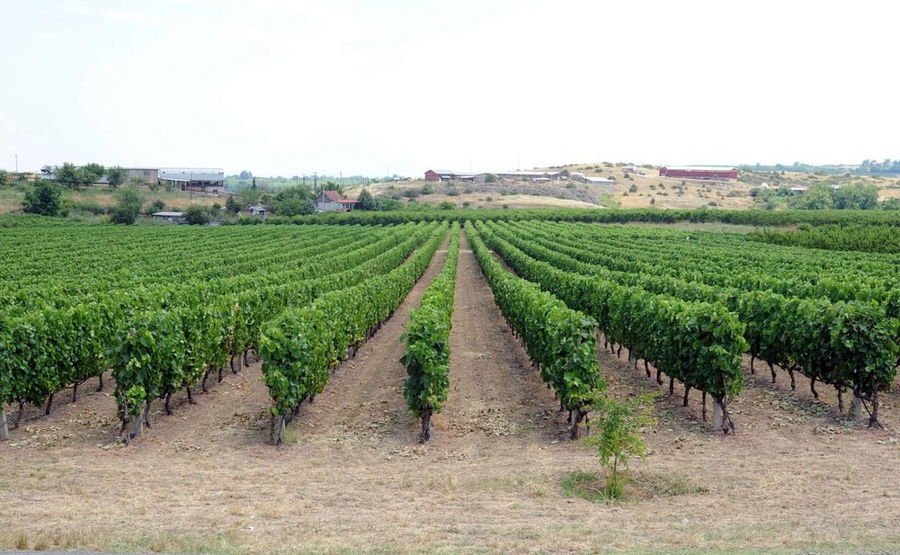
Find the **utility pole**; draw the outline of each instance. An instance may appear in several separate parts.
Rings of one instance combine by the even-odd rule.
[[[318,208],[319,202],[317,183],[317,172],[314,172],[314,194],[316,197],[316,202]]]

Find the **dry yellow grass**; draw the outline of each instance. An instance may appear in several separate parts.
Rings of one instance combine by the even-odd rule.
[[[141,196],[145,207],[155,201],[160,200],[165,203],[167,209],[176,210],[183,210],[193,204],[204,206],[210,206],[217,203],[224,207],[226,195],[219,195],[183,192],[178,191],[168,192],[164,190],[152,191],[146,187],[138,187],[137,189]],[[97,205],[101,207],[112,207],[116,205],[116,190],[103,186],[97,186],[73,190],[64,189],[62,197],[64,201],[68,201],[72,203],[87,203]],[[0,188],[0,214],[21,213],[24,193],[16,187]]]

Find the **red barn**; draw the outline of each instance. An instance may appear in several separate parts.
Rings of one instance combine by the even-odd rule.
[[[670,166],[659,168],[659,175],[668,177],[700,179],[738,179],[738,170],[733,167],[699,166]]]

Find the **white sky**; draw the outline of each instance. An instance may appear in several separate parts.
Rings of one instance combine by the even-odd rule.
[[[298,175],[303,173],[420,175],[426,168],[501,170],[573,162],[626,161],[654,163],[859,163],[863,158],[900,158],[900,2],[690,1],[349,1],[128,1],[0,0],[0,168],[13,169],[18,153],[20,170],[35,170],[46,164],[97,162],[127,166],[214,166],[233,174],[246,168],[258,175]]]

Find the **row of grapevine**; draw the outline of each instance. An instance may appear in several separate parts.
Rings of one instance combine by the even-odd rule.
[[[900,253],[900,234],[894,226],[876,225],[845,224],[814,227],[805,226],[797,230],[766,229],[748,234],[751,240],[780,245],[789,245],[820,249],[893,253]]]
[[[259,352],[263,360],[263,376],[271,396],[272,434],[276,444],[282,443],[285,423],[296,414],[301,403],[321,392],[327,384],[330,370],[355,351],[400,304],[427,267],[434,253],[446,235],[447,225],[443,224],[420,249],[402,265],[384,274],[367,279],[356,285],[325,294],[308,304],[286,310],[265,325],[259,344]]]
[[[719,305],[699,302],[686,302],[670,296],[653,294],[637,287],[628,287],[596,277],[583,276],[565,271],[533,258],[480,223],[479,229],[488,244],[521,276],[538,284],[564,301],[568,306],[585,312],[595,318],[599,329],[608,340],[626,346],[635,361],[643,359],[657,368],[657,381],[662,384],[660,372],[664,372],[670,379],[670,392],[674,378],[685,384],[685,405],[691,387],[703,393],[704,417],[706,394],[711,395],[721,413],[714,418],[724,431],[733,430],[734,426],[727,410],[729,400],[740,392],[743,382],[741,357],[747,346],[743,338],[744,328],[733,315]]]
[[[50,306],[21,313],[0,315],[0,405],[18,402],[17,421],[25,401],[35,405],[46,403],[48,412],[55,391],[73,385],[73,398],[80,383],[112,367],[120,416],[124,425],[157,397],[167,397],[180,388],[191,388],[206,377],[209,370],[221,369],[228,357],[234,358],[257,345],[261,323],[287,306],[296,306],[330,290],[346,287],[397,266],[435,230],[434,224],[397,229],[341,256],[313,257],[298,269],[252,277],[244,276],[198,284],[143,288],[104,295],[62,309]],[[285,276],[300,276],[296,281]]]
[[[460,225],[455,222],[451,229],[451,237],[444,269],[432,282],[424,293],[419,307],[411,311],[410,321],[406,335],[406,347],[401,362],[407,370],[408,377],[404,385],[404,395],[409,408],[417,418],[421,418],[422,426],[421,442],[430,440],[430,420],[432,415],[440,412],[449,390],[449,366],[450,354],[449,339],[453,310],[460,235]]]
[[[341,264],[343,259],[336,261],[331,254],[336,248],[347,254],[370,248],[380,242],[392,243],[397,240],[389,229],[353,227],[348,229],[349,233],[337,233],[319,229],[320,237],[298,245],[291,242],[291,236],[282,237],[272,248],[280,251],[278,255],[256,257],[251,245],[246,245],[240,258],[247,259],[235,262],[214,253],[190,264],[184,263],[182,256],[164,258],[165,254],[154,250],[141,250],[140,257],[146,265],[156,256],[164,257],[154,263],[165,268],[155,270],[155,276],[144,277],[127,272],[112,278],[105,272],[110,261],[96,262],[98,269],[72,279],[58,278],[41,281],[34,285],[10,287],[4,293],[8,314],[18,314],[50,307],[60,308],[104,299],[112,295],[118,298],[126,297],[165,298],[174,292],[191,291],[197,288],[223,290],[239,289],[264,284],[305,279],[330,270],[335,263]],[[204,265],[217,265],[217,272],[203,272]],[[115,257],[110,252],[106,257]],[[138,305],[144,301],[137,299]],[[197,268],[196,274],[190,271]]]
[[[646,275],[667,275],[688,281],[720,287],[731,287],[743,290],[769,290],[786,295],[813,298],[826,297],[833,301],[877,301],[893,316],[900,315],[900,282],[897,277],[900,265],[882,262],[883,274],[879,275],[872,257],[861,258],[853,267],[820,256],[810,256],[806,253],[784,253],[775,261],[752,258],[748,242],[716,244],[707,241],[707,236],[693,236],[694,241],[666,242],[658,246],[636,239],[615,246],[606,238],[619,230],[606,230],[601,234],[598,226],[576,230],[569,226],[549,225],[546,229],[525,225],[510,229],[526,230],[534,242],[577,260],[609,270]]]
[[[605,383],[599,369],[596,353],[595,320],[583,313],[569,308],[561,301],[536,285],[509,272],[496,260],[485,245],[471,222],[466,222],[466,234],[483,273],[494,294],[495,300],[513,330],[522,339],[531,359],[539,365],[541,378],[553,388],[562,408],[574,413],[572,425],[572,438],[577,437],[578,427],[582,419],[587,416],[590,405],[598,393],[605,389]]]
[[[869,224],[900,225],[900,211],[860,210],[711,210],[706,208],[677,210],[673,209],[596,209],[533,208],[535,209],[500,210],[468,209],[446,210],[427,209],[395,211],[355,211],[348,213],[329,212],[304,216],[266,218],[265,224],[393,224],[426,221],[524,221],[529,220],[571,222],[616,223],[641,222],[645,223],[712,222],[740,225],[767,226],[784,226],[801,223],[807,223],[812,225]],[[237,223],[249,225],[256,225],[264,223],[260,218],[243,218]],[[506,188],[498,187],[498,193],[514,191],[514,187]]]
[[[299,282],[240,291],[236,296],[213,297],[206,300],[197,297],[166,311],[150,311],[139,314],[116,348],[113,366],[119,412],[124,427],[132,417],[140,415],[136,423],[136,433],[146,422],[150,401],[160,397],[167,397],[180,388],[186,388],[190,398],[190,388],[202,380],[211,369],[221,368],[226,357],[260,348],[262,328],[272,317],[289,307],[303,306],[333,291],[349,287],[375,275],[383,275],[396,267],[427,237],[434,237],[437,227],[430,226],[417,230],[398,246],[376,256],[366,249],[359,257],[349,256],[345,261],[351,269]]]
[[[564,253],[562,248],[552,249],[543,241],[537,241],[521,228],[513,230],[495,226],[494,230],[504,239],[531,257],[566,271],[607,280],[688,301],[699,301],[720,305],[736,316],[745,326],[744,334],[751,356],[768,362],[773,374],[775,364],[787,369],[793,379],[793,372],[800,372],[811,378],[811,388],[816,397],[815,382],[820,381],[836,387],[840,400],[844,391],[851,390],[857,402],[867,403],[871,425],[877,424],[878,392],[891,387],[895,378],[898,355],[897,337],[900,330],[897,320],[886,315],[884,306],[873,302],[851,301],[832,302],[823,298],[790,297],[768,290],[744,290],[732,287],[719,287],[684,280],[671,276],[644,273],[642,265],[633,273],[620,270],[612,271],[603,266],[588,264]],[[590,243],[582,245],[583,250],[591,250]]]

